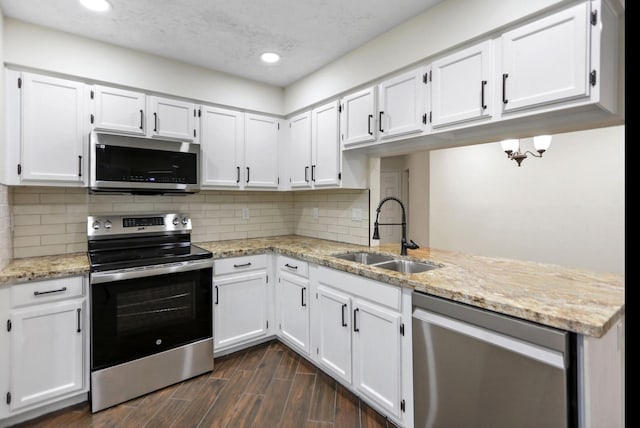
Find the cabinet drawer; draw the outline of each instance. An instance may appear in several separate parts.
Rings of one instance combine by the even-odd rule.
[[[358,275],[343,272],[329,268],[321,267],[318,272],[319,283],[328,285],[333,288],[350,294],[352,296],[368,300],[387,307],[396,311],[401,311],[401,288],[396,286],[387,284],[358,276]]]
[[[214,269],[214,274],[215,276],[233,273],[249,271],[259,269],[266,269],[268,264],[268,257],[265,253],[261,255],[256,255],[228,258],[215,260]]]
[[[72,277],[18,284],[11,287],[11,306],[15,307],[27,305],[31,305],[53,301],[78,297],[83,295],[83,283],[84,277],[80,276]]]
[[[285,256],[278,256],[278,269],[284,271],[306,278],[308,278],[308,262],[293,258]]]

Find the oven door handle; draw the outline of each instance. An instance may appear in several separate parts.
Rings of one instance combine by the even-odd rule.
[[[90,273],[90,284],[96,284],[119,281],[138,278],[184,272],[204,269],[213,268],[214,263],[213,259],[202,260],[194,261],[150,267],[145,269],[96,272]]]

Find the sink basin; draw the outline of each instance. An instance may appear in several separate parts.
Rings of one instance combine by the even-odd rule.
[[[413,260],[408,260],[384,254],[365,252],[349,252],[345,253],[335,254],[332,256],[340,259],[377,267],[407,274],[418,273],[438,268],[439,266],[435,264]]]
[[[438,268],[439,266],[429,263],[410,260],[396,259],[389,261],[375,264],[375,266],[386,269],[396,271],[401,273],[410,274],[422,272]]]
[[[344,260],[370,265],[378,263],[385,262],[393,261],[395,257],[388,255],[375,253],[365,252],[350,252],[348,253],[344,253],[333,255],[334,257]]]

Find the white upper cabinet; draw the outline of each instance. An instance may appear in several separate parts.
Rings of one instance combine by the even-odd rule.
[[[376,122],[374,117],[376,110],[376,87],[373,86],[345,96],[340,100],[341,108],[341,121],[340,126],[342,143],[345,147],[361,143],[371,142],[376,140]]]
[[[292,188],[308,187],[312,187],[311,176],[311,152],[312,148],[311,133],[312,126],[311,111],[307,111],[292,117],[289,121],[290,132],[289,135],[289,166],[290,184]]]
[[[72,186],[86,186],[86,161],[85,150],[88,131],[89,117],[85,108],[85,100],[88,95],[86,86],[79,82],[28,73],[20,73],[18,78],[20,82],[20,98],[22,102],[20,131],[21,135],[21,148],[20,163],[17,168],[21,183]],[[11,122],[8,126],[14,126]]]
[[[245,166],[244,177],[245,187],[277,188],[279,183],[278,177],[279,137],[280,120],[272,117],[247,113],[245,116],[245,143],[244,152]]]
[[[589,52],[589,2],[584,2],[575,6],[519,27],[503,34],[501,38],[502,50],[501,80],[503,112],[509,112],[581,97],[589,96],[590,87]]]
[[[137,135],[146,135],[145,125],[146,113],[146,97],[144,93],[96,85],[93,90],[94,106],[95,115],[94,118],[94,129],[102,131],[111,131]]]
[[[202,178],[201,183],[202,187],[209,186],[217,186],[239,188],[241,184],[241,171],[244,161],[242,157],[244,142],[244,113],[232,110],[203,106],[201,110],[200,125],[200,132],[202,168]]]
[[[149,103],[148,128],[152,137],[173,139],[183,141],[195,141],[198,136],[196,130],[195,124],[197,117],[197,108],[195,104],[174,99],[149,96]]]
[[[312,154],[311,179],[314,187],[327,186],[338,186],[340,183],[340,167],[341,151],[339,139],[339,110],[337,101],[333,101],[312,110]]]
[[[434,61],[431,65],[431,124],[434,128],[492,116],[494,101],[492,96],[493,92],[492,69],[493,60],[492,51],[492,41],[488,40]]]
[[[379,95],[377,119],[377,128],[380,138],[384,139],[401,135],[421,132],[423,128],[423,119],[426,124],[424,68],[420,67],[393,77],[382,82],[379,86]]]

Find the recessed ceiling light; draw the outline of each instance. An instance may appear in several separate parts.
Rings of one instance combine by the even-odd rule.
[[[263,62],[270,63],[275,63],[279,61],[281,56],[276,53],[270,52],[266,52],[261,55],[261,59]]]
[[[85,7],[91,10],[99,12],[104,12],[110,9],[110,5],[107,0],[80,0],[80,3]]]

